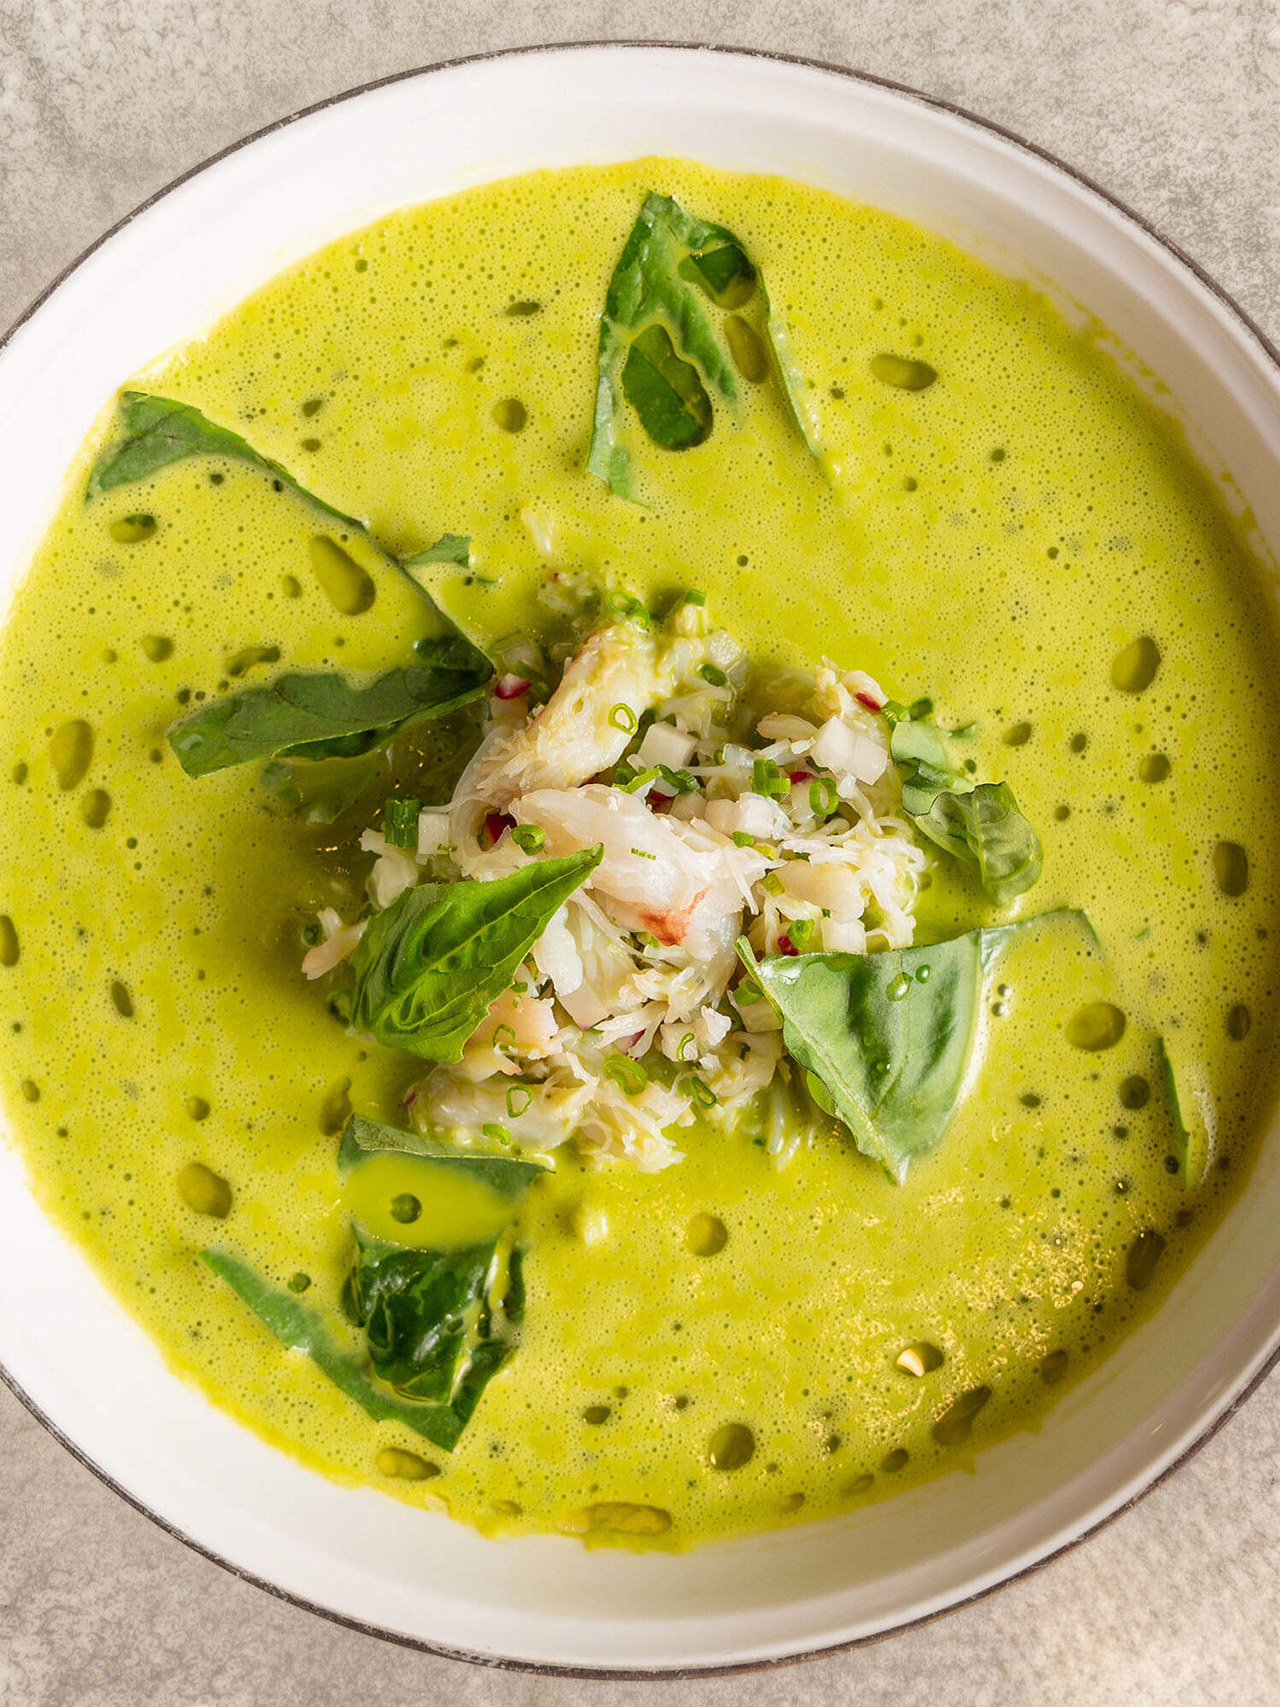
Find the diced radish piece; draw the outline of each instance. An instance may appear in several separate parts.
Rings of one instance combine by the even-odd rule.
[[[883,706],[867,693],[859,691],[854,696],[856,700],[868,710],[877,714],[881,712]]]
[[[504,832],[514,826],[515,820],[505,813],[491,812],[485,816],[484,829],[487,847],[492,847],[501,839]]]
[[[503,675],[498,681],[494,689],[495,697],[503,702],[516,699],[528,692],[532,684],[526,679],[510,673]]]
[[[778,939],[778,953],[784,956],[798,956],[799,952],[787,934],[783,933]]]

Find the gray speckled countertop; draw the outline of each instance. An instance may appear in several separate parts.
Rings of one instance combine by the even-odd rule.
[[[0,0],[0,327],[109,224],[180,172],[264,123],[370,78],[487,48],[582,38],[708,39],[826,58],[905,82],[979,112],[1055,152],[1127,201],[1203,263],[1275,340],[1280,338],[1280,12],[1274,0],[800,0],[638,0],[627,6],[596,0],[311,0]],[[1274,1375],[1205,1450],[1151,1497],[1086,1545],[976,1607],[849,1655],[742,1678],[645,1684],[579,1682],[489,1672],[400,1650],[320,1621],[236,1580],[172,1540],[97,1483],[0,1388],[0,1702],[5,1707],[293,1707],[344,1707],[354,1699],[512,1704],[654,1702],[676,1707],[733,1702],[1017,1707],[1280,1702],[1280,1376]]]

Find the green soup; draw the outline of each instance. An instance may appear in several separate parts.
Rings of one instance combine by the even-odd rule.
[[[1085,910],[1101,948],[1064,926],[1024,934],[984,1012],[982,1061],[939,1146],[898,1186],[834,1131],[773,1154],[760,1121],[682,1132],[683,1162],[655,1175],[558,1156],[519,1204],[526,1304],[520,1337],[452,1453],[431,1448],[396,1420],[373,1421],[310,1360],[287,1352],[198,1256],[221,1243],[341,1325],[353,1203],[382,1235],[456,1247],[494,1236],[505,1213],[489,1187],[461,1177],[419,1224],[385,1205],[423,1201],[421,1163],[385,1157],[343,1181],[334,1151],[351,1107],[394,1123],[420,1064],[347,1031],[297,970],[317,908],[352,909],[371,861],[357,846],[371,809],[316,827],[271,810],[255,766],[188,779],[164,739],[182,713],[292,665],[374,673],[438,619],[366,541],[267,472],[233,458],[195,457],[85,502],[94,437],[16,597],[0,654],[0,1004],[3,1101],[40,1201],[184,1375],[262,1435],[315,1468],[498,1531],[545,1530],[669,1546],[826,1515],[959,1465],[990,1440],[1027,1426],[1162,1296],[1246,1177],[1275,1072],[1277,651],[1241,532],[1167,420],[1032,287],[1003,278],[921,228],[797,184],[653,160],[521,177],[392,216],[315,254],[147,371],[145,389],[199,406],[403,557],[450,532],[472,538],[469,567],[435,572],[439,603],[471,633],[492,639],[542,624],[547,574],[587,574],[652,599],[693,584],[758,661],[802,668],[829,656],[871,672],[904,703],[927,694],[982,776],[1007,779],[1044,843],[1044,875],[1018,911]],[[633,444],[643,504],[622,502],[585,471],[601,305],[619,249],[649,188],[735,231],[768,281],[825,455],[809,454],[772,373],[744,346],[741,409],[680,453]],[[465,710],[394,745],[390,775],[457,772],[476,734]],[[979,892],[940,867],[916,914],[920,941],[995,919]],[[1206,1115],[1207,1168],[1189,1180],[1162,1075],[1165,1050]]]

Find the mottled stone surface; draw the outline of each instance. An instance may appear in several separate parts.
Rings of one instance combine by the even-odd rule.
[[[587,38],[710,39],[828,58],[906,82],[976,110],[1059,154],[1141,211],[1209,268],[1275,338],[1280,338],[1280,15],[1272,0],[813,0],[638,0],[628,7],[596,0],[310,0],[0,0],[0,326],[109,223],[168,180],[251,129],[346,87],[395,71],[491,47]],[[0,1389],[0,1702],[7,1707],[277,1707],[346,1707],[355,1700],[609,1707],[642,1699],[659,1707],[855,1703],[868,1707],[1091,1707],[1095,1704],[1268,1707],[1280,1700],[1276,1655],[1280,1626],[1280,1378],[1273,1378],[1194,1462],[1090,1544],[978,1606],[857,1653],[747,1678],[652,1684],[583,1683],[487,1672],[408,1653],[323,1623],[239,1582],[184,1549],[102,1488]]]

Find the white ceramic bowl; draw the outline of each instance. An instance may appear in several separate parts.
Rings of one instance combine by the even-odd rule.
[[[1280,1132],[1273,1131],[1243,1195],[1159,1313],[1056,1407],[1042,1428],[984,1451],[973,1476],[957,1473],[851,1516],[677,1556],[587,1553],[569,1539],[533,1538],[500,1544],[367,1490],[342,1490],[272,1450],[180,1381],[33,1203],[18,1156],[0,1145],[0,1357],[13,1386],[83,1460],[164,1525],[229,1566],[316,1610],[402,1640],[484,1660],[614,1672],[743,1666],[844,1644],[923,1618],[983,1592],[1077,1539],[1144,1491],[1231,1410],[1267,1368],[1280,1340]],[[1214,473],[1229,469],[1264,538],[1280,546],[1280,378],[1275,355],[1215,286],[1126,211],[1025,144],[909,92],[806,63],[704,49],[600,45],[518,53],[443,67],[370,88],[273,128],[187,177],[122,224],[51,289],[0,351],[0,587],[11,588],[51,513],[69,460],[115,387],[167,346],[194,333],[285,264],[387,210],[531,167],[624,159],[656,151],[793,176],[918,219],[1005,268],[1051,281],[1061,299],[1094,313],[1170,389]]]

